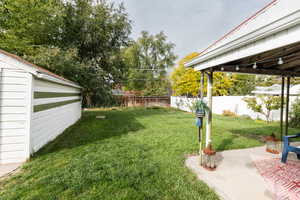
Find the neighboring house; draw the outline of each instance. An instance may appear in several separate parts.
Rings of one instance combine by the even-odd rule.
[[[274,84],[274,85],[267,87],[256,87],[254,91],[252,91],[252,94],[259,95],[269,95],[280,96],[281,94],[281,85],[277,84]],[[298,85],[291,85],[290,90],[290,96],[299,96],[300,94],[300,84],[296,84]],[[286,91],[285,89],[285,93],[286,95]]]
[[[46,70],[30,63],[24,60],[19,57],[1,50],[0,51],[0,164],[22,162],[26,161],[31,155],[60,134],[68,127],[76,122],[81,116],[81,87],[76,84]]]

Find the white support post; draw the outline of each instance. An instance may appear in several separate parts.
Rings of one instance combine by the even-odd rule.
[[[208,72],[206,73],[207,79],[207,98],[208,102],[207,102],[209,109],[209,110],[206,122],[206,147],[208,147],[208,146],[211,142],[212,123],[212,99],[213,81],[213,72]]]

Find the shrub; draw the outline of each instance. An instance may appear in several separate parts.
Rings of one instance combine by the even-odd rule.
[[[252,118],[248,115],[241,115],[240,118],[243,119],[248,120],[252,120]]]
[[[295,102],[292,106],[292,108],[290,114],[290,123],[291,127],[299,128],[300,126],[300,99],[297,98]]]
[[[238,116],[233,112],[229,110],[224,110],[223,112],[223,116],[234,117]]]
[[[247,103],[248,107],[249,108],[255,112],[262,113],[260,114],[264,115],[267,121],[267,122],[271,122],[271,117],[270,119],[271,113],[271,111],[279,109],[281,105],[281,98],[277,96],[263,96],[261,95],[257,97],[246,98],[242,99]]]

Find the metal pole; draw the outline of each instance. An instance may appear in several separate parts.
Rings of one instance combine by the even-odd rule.
[[[285,131],[285,135],[288,135],[289,119],[288,120],[289,110],[289,99],[290,93],[289,95],[290,91],[290,77],[287,77],[287,86],[286,101],[286,117],[285,121],[286,121]]]
[[[207,90],[208,106],[209,110],[206,123],[206,148],[211,143],[211,139],[212,123],[212,97],[213,79],[213,72],[208,72],[206,73],[207,77]]]
[[[283,124],[283,117],[284,113],[283,115],[284,107],[284,92],[285,82],[285,78],[286,77],[282,76],[281,94],[281,102],[280,117],[280,140],[282,140],[284,131]]]

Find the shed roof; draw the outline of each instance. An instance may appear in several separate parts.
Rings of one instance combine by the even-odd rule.
[[[300,32],[300,0],[274,0],[257,12],[223,37],[208,47],[197,57],[185,65],[188,67],[193,67],[197,70],[204,70],[211,69],[217,71],[222,71],[248,73],[276,75],[287,75],[300,76],[299,70],[300,62],[300,40],[299,36]],[[284,65],[281,66],[277,65],[279,58],[284,58]],[[253,64],[257,62],[259,69],[252,69]],[[235,70],[237,65],[239,65],[240,70]]]
[[[44,74],[59,80],[63,82],[61,83],[65,83],[68,85],[77,86],[75,87],[80,87],[77,83],[73,82],[46,69],[29,62],[22,58],[16,55],[0,49],[0,54],[4,55],[18,61],[19,62],[28,66],[31,68],[22,68],[22,69],[39,77]]]

